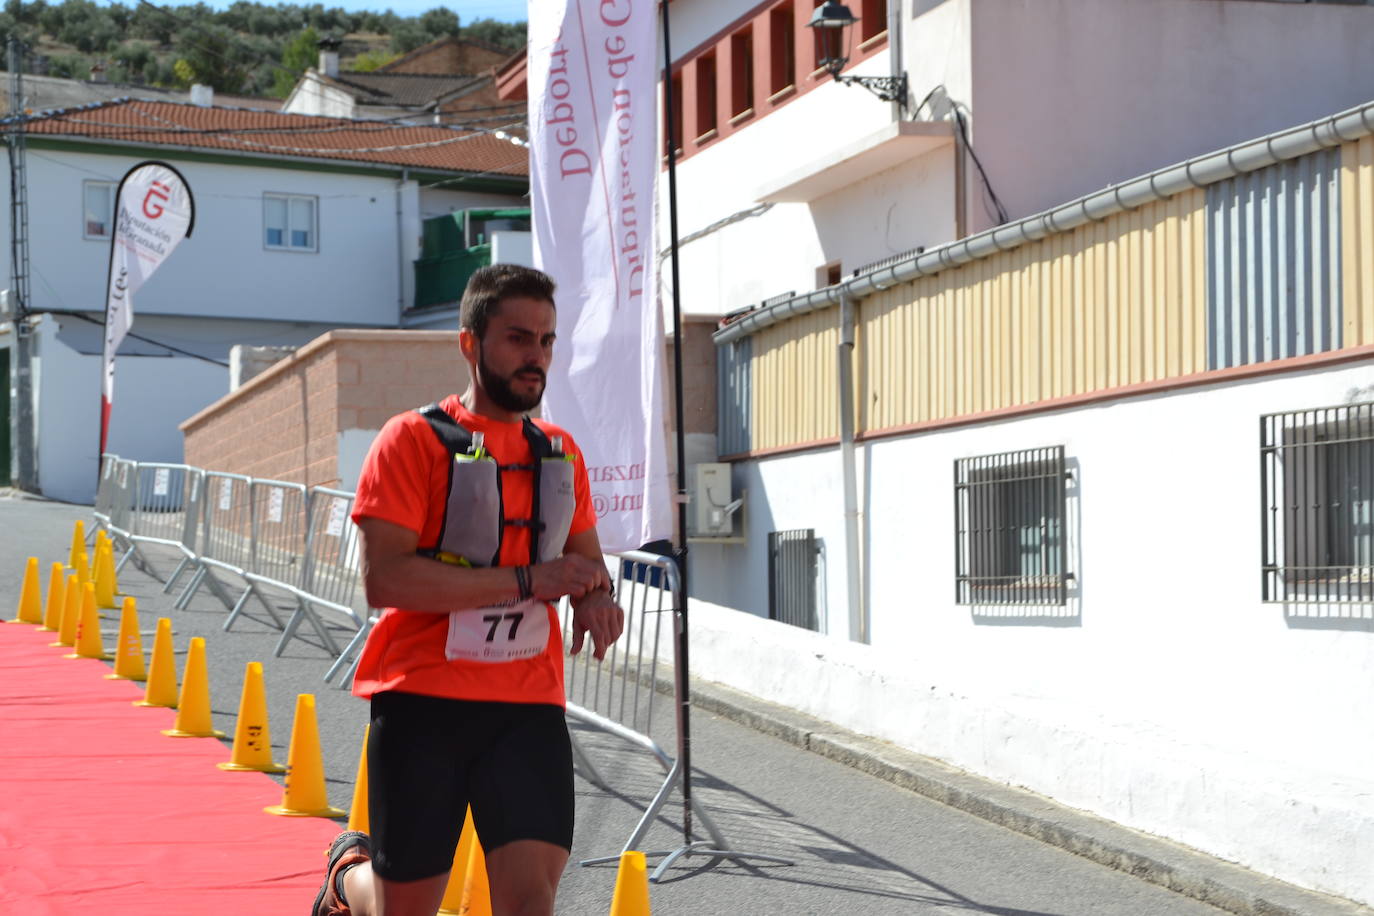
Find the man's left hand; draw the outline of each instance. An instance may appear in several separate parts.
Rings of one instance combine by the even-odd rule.
[[[593,657],[599,661],[603,659],[608,648],[621,635],[624,625],[624,612],[615,602],[607,591],[597,590],[587,594],[573,602],[573,622],[571,654],[575,656],[581,651],[585,635],[590,633],[593,644]]]

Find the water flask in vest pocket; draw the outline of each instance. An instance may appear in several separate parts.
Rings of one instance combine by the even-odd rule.
[[[484,567],[497,565],[503,524],[498,465],[479,445],[473,454],[459,454],[454,456],[444,528],[438,548],[439,559],[463,565]]]
[[[576,506],[574,490],[574,459],[572,455],[556,455],[542,459],[539,478],[540,496],[540,520],[543,524],[539,542],[540,561],[546,562],[557,558],[563,551]],[[561,442],[555,439],[554,452],[561,452]]]

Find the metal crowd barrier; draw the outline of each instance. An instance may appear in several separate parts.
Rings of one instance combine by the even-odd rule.
[[[586,644],[579,655],[570,659],[565,676],[567,717],[623,740],[650,753],[665,772],[664,780],[620,851],[640,850],[646,832],[676,788],[684,800],[684,845],[672,850],[645,852],[646,858],[665,857],[649,876],[656,883],[676,860],[685,856],[705,856],[717,859],[748,859],[791,865],[789,859],[732,850],[712,819],[691,791],[691,774],[685,765],[690,701],[679,654],[685,599],[677,563],[673,558],[640,551],[628,551],[615,556],[620,568],[617,599],[625,612],[625,630],[600,663],[593,658],[591,646]],[[609,785],[574,738],[574,755],[594,784]],[[664,639],[670,642],[674,676],[669,687],[660,669]],[[565,647],[571,647],[572,613],[566,600],[560,609]],[[693,841],[690,816],[694,815],[710,837],[707,841]],[[653,734],[675,734],[676,745],[671,754]],[[584,866],[620,860],[619,853],[581,861]],[[671,701],[659,691],[671,689]]]
[[[105,528],[123,554],[117,560],[118,569],[130,562],[159,579],[148,548],[158,546],[173,549],[180,562],[163,583],[169,593],[187,572],[191,574],[174,605],[184,609],[203,585],[230,610],[223,629],[230,629],[252,599],[257,601],[282,633],[275,652],[279,657],[304,621],[309,623],[326,650],[337,657],[340,650],[319,613],[328,610],[342,615],[362,633],[370,614],[353,606],[359,591],[358,539],[350,517],[353,494],[345,491],[200,469],[187,465],[132,461],[105,453],[95,504],[96,525]],[[284,597],[294,612],[284,621],[276,602]]]

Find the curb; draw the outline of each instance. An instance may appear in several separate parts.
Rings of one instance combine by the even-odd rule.
[[[1163,838],[1146,834],[1066,806],[1032,792],[997,783],[885,742],[846,731],[842,727],[718,684],[692,678],[692,705],[1006,828],[1224,910],[1244,916],[1374,916],[1374,909],[1342,898],[1310,890],[1265,876]],[[673,690],[672,669],[659,675],[659,689]]]

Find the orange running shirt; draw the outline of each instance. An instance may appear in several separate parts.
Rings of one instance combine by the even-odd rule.
[[[374,693],[393,690],[458,699],[565,705],[562,637],[553,605],[547,605],[551,629],[545,652],[532,658],[498,663],[445,659],[449,614],[384,608],[363,649],[353,686],[353,694],[369,699]],[[439,539],[447,497],[449,455],[425,418],[413,410],[391,418],[370,447],[361,472],[352,517],[355,522],[365,518],[381,519],[417,532],[421,548],[433,547]],[[469,431],[483,433],[485,447],[500,465],[529,464],[533,458],[520,423],[500,422],[469,412],[454,394],[440,401],[440,406]],[[534,421],[549,437],[562,436],[565,453],[574,456],[575,511],[569,535],[592,529],[596,523],[584,458],[569,435],[554,425],[538,420]],[[512,519],[530,519],[534,477],[529,471],[501,471],[505,517]],[[506,527],[500,551],[500,566],[516,566],[529,564],[531,531],[525,526]]]

